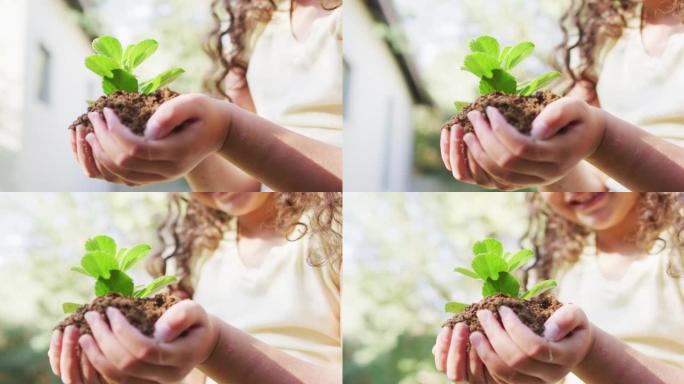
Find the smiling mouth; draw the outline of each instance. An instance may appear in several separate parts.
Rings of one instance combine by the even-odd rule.
[[[594,207],[608,196],[608,192],[597,192],[595,193],[584,193],[572,194],[568,200],[566,201],[571,207],[577,211],[586,211]]]

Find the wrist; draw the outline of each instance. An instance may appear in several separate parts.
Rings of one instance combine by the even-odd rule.
[[[588,330],[588,336],[589,340],[578,363],[573,367],[572,371],[583,371],[588,369],[591,364],[596,364],[596,356],[600,356],[603,352],[600,350],[602,349],[600,339],[602,334],[598,331],[600,329],[590,322]]]
[[[208,320],[209,324],[208,325],[210,335],[209,339],[209,343],[208,354],[199,364],[200,366],[208,364],[213,360],[216,354],[219,345],[222,338],[222,332],[221,321],[213,315],[209,315]]]
[[[594,141],[594,144],[589,154],[586,158],[589,160],[599,156],[609,129],[608,119],[609,117],[607,112],[600,108],[596,107],[590,106],[590,109],[596,132],[596,137]]]
[[[216,153],[220,153],[227,147],[233,132],[234,128],[234,122],[236,113],[239,113],[240,108],[231,103],[227,101],[221,100],[215,100],[218,104],[218,108],[220,115],[220,121],[222,133],[222,140],[220,140]]]

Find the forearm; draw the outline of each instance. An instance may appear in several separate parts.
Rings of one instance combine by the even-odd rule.
[[[578,192],[598,192],[606,190],[604,176],[599,170],[595,169],[592,165],[585,161],[581,161],[567,174],[562,178],[553,183],[540,187],[539,190],[546,192],[554,192],[552,191],[565,192],[569,191]]]
[[[618,383],[625,384],[639,384],[644,383],[661,384],[672,384],[681,382],[680,378],[684,376],[684,370],[679,369],[653,360],[641,354],[628,346],[613,336],[592,325],[594,336],[594,341],[592,346],[584,359],[572,372],[588,384]]]
[[[237,167],[218,155],[210,155],[185,177],[194,192],[210,192],[225,191],[236,192],[261,191],[261,183]]]
[[[606,112],[602,111],[606,123],[604,138],[595,153],[588,158],[591,163],[623,185],[634,191],[679,191],[684,190],[684,149],[676,145],[661,139],[637,127],[615,117]]]
[[[281,383],[341,383],[342,379],[341,367],[326,367],[304,362],[264,343],[216,318],[212,318],[219,330],[219,339],[213,352],[207,361],[198,368],[218,383],[239,383],[243,384],[276,382]]]
[[[342,149],[295,133],[258,116],[226,103],[225,107],[230,117],[231,126],[223,147],[219,151],[220,155],[272,189],[280,191],[342,191]]]

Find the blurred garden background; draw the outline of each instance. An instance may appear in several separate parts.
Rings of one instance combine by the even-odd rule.
[[[453,272],[454,267],[470,265],[472,243],[488,236],[499,238],[507,249],[517,249],[518,241],[526,226],[526,210],[523,193],[345,193],[344,286],[343,305],[344,353],[344,381],[351,383],[415,383],[428,384],[449,382],[445,376],[436,371],[431,350],[440,327],[449,316],[443,310],[446,301],[476,302],[481,296],[480,287],[476,281]]]
[[[61,382],[50,371],[47,354],[52,329],[65,317],[62,311],[62,302],[85,303],[94,297],[92,281],[69,269],[78,264],[84,252],[83,244],[90,237],[100,234],[108,234],[125,247],[139,243],[156,244],[156,228],[166,211],[166,193],[2,193],[0,200],[0,301],[2,305],[0,312],[0,384],[40,384]],[[147,283],[153,279],[144,271],[143,262],[130,271],[136,282]]]
[[[537,45],[534,55],[514,71],[516,75],[530,77],[551,69],[554,48],[563,40],[559,20],[570,0],[349,0],[345,5],[345,190],[354,191],[453,191],[474,190],[471,186],[456,182],[442,164],[439,148],[440,127],[454,112],[453,101],[458,100],[474,100],[477,92],[477,78],[460,69],[472,39],[483,34],[491,34],[505,46],[528,40]]]
[[[84,67],[84,59],[92,53],[91,42],[96,35],[114,35],[127,45],[147,38],[156,39],[160,45],[159,51],[136,72],[146,79],[172,66],[182,67],[187,71],[173,86],[178,92],[198,92],[202,90],[202,78],[211,64],[202,50],[202,43],[212,24],[210,14],[210,0],[0,0],[0,122],[0,191],[24,190],[33,191],[113,191],[130,189],[86,178],[71,154],[68,126],[87,109],[86,100],[96,99],[102,93],[99,78]],[[143,189],[159,191],[188,189],[184,181],[162,185],[155,185]]]

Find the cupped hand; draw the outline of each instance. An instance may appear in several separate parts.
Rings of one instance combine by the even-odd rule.
[[[492,377],[487,371],[474,349],[467,351],[469,329],[464,323],[457,323],[454,328],[444,327],[437,337],[435,345],[432,350],[435,361],[435,365],[438,371],[445,373],[450,380],[456,382],[467,382],[473,384],[478,384],[491,383]]]
[[[97,312],[88,312],[85,317],[92,331],[92,335],[84,335],[79,337],[75,329],[67,327],[63,335],[58,331],[53,334],[49,354],[52,370],[66,383],[104,383],[103,378],[110,382],[119,383],[171,383],[181,381],[191,370],[208,359],[218,339],[218,330],[212,319],[208,316],[201,306],[189,300],[184,300],[168,309],[156,323],[154,337],[147,337],[129,323],[119,310],[109,307],[106,318]]]
[[[593,333],[589,322],[583,311],[574,304],[566,304],[557,310],[546,322],[544,336],[539,336],[522,323],[509,307],[501,307],[499,311],[501,322],[498,321],[490,311],[479,311],[477,315],[485,333],[476,332],[469,336],[472,347],[496,382],[507,383],[555,383],[564,377],[585,358],[593,342]]]
[[[230,129],[230,120],[229,103],[198,94],[189,94],[177,97],[161,105],[148,122],[144,137],[136,135],[123,125],[112,109],[105,108],[102,114],[95,112],[89,114],[89,119],[94,128],[94,132],[86,134],[84,128],[78,128],[72,135],[72,147],[86,175],[95,178],[101,178],[111,182],[134,186],[174,180],[184,176],[193,169],[203,160],[222,147]]]
[[[442,157],[448,169],[453,171],[455,179],[466,182],[473,182],[484,187],[501,186],[515,188],[547,185],[557,181],[563,177],[582,160],[592,155],[600,144],[605,132],[605,119],[600,109],[591,106],[579,99],[566,97],[556,101],[547,106],[534,121],[530,135],[521,134],[516,128],[509,124],[498,110],[490,107],[486,109],[487,119],[478,111],[471,112],[468,117],[474,128],[474,132],[464,133],[460,127],[452,127],[450,136],[442,132]],[[487,176],[478,179],[464,172],[464,164],[475,162]],[[457,149],[464,144],[467,149],[465,152]]]

